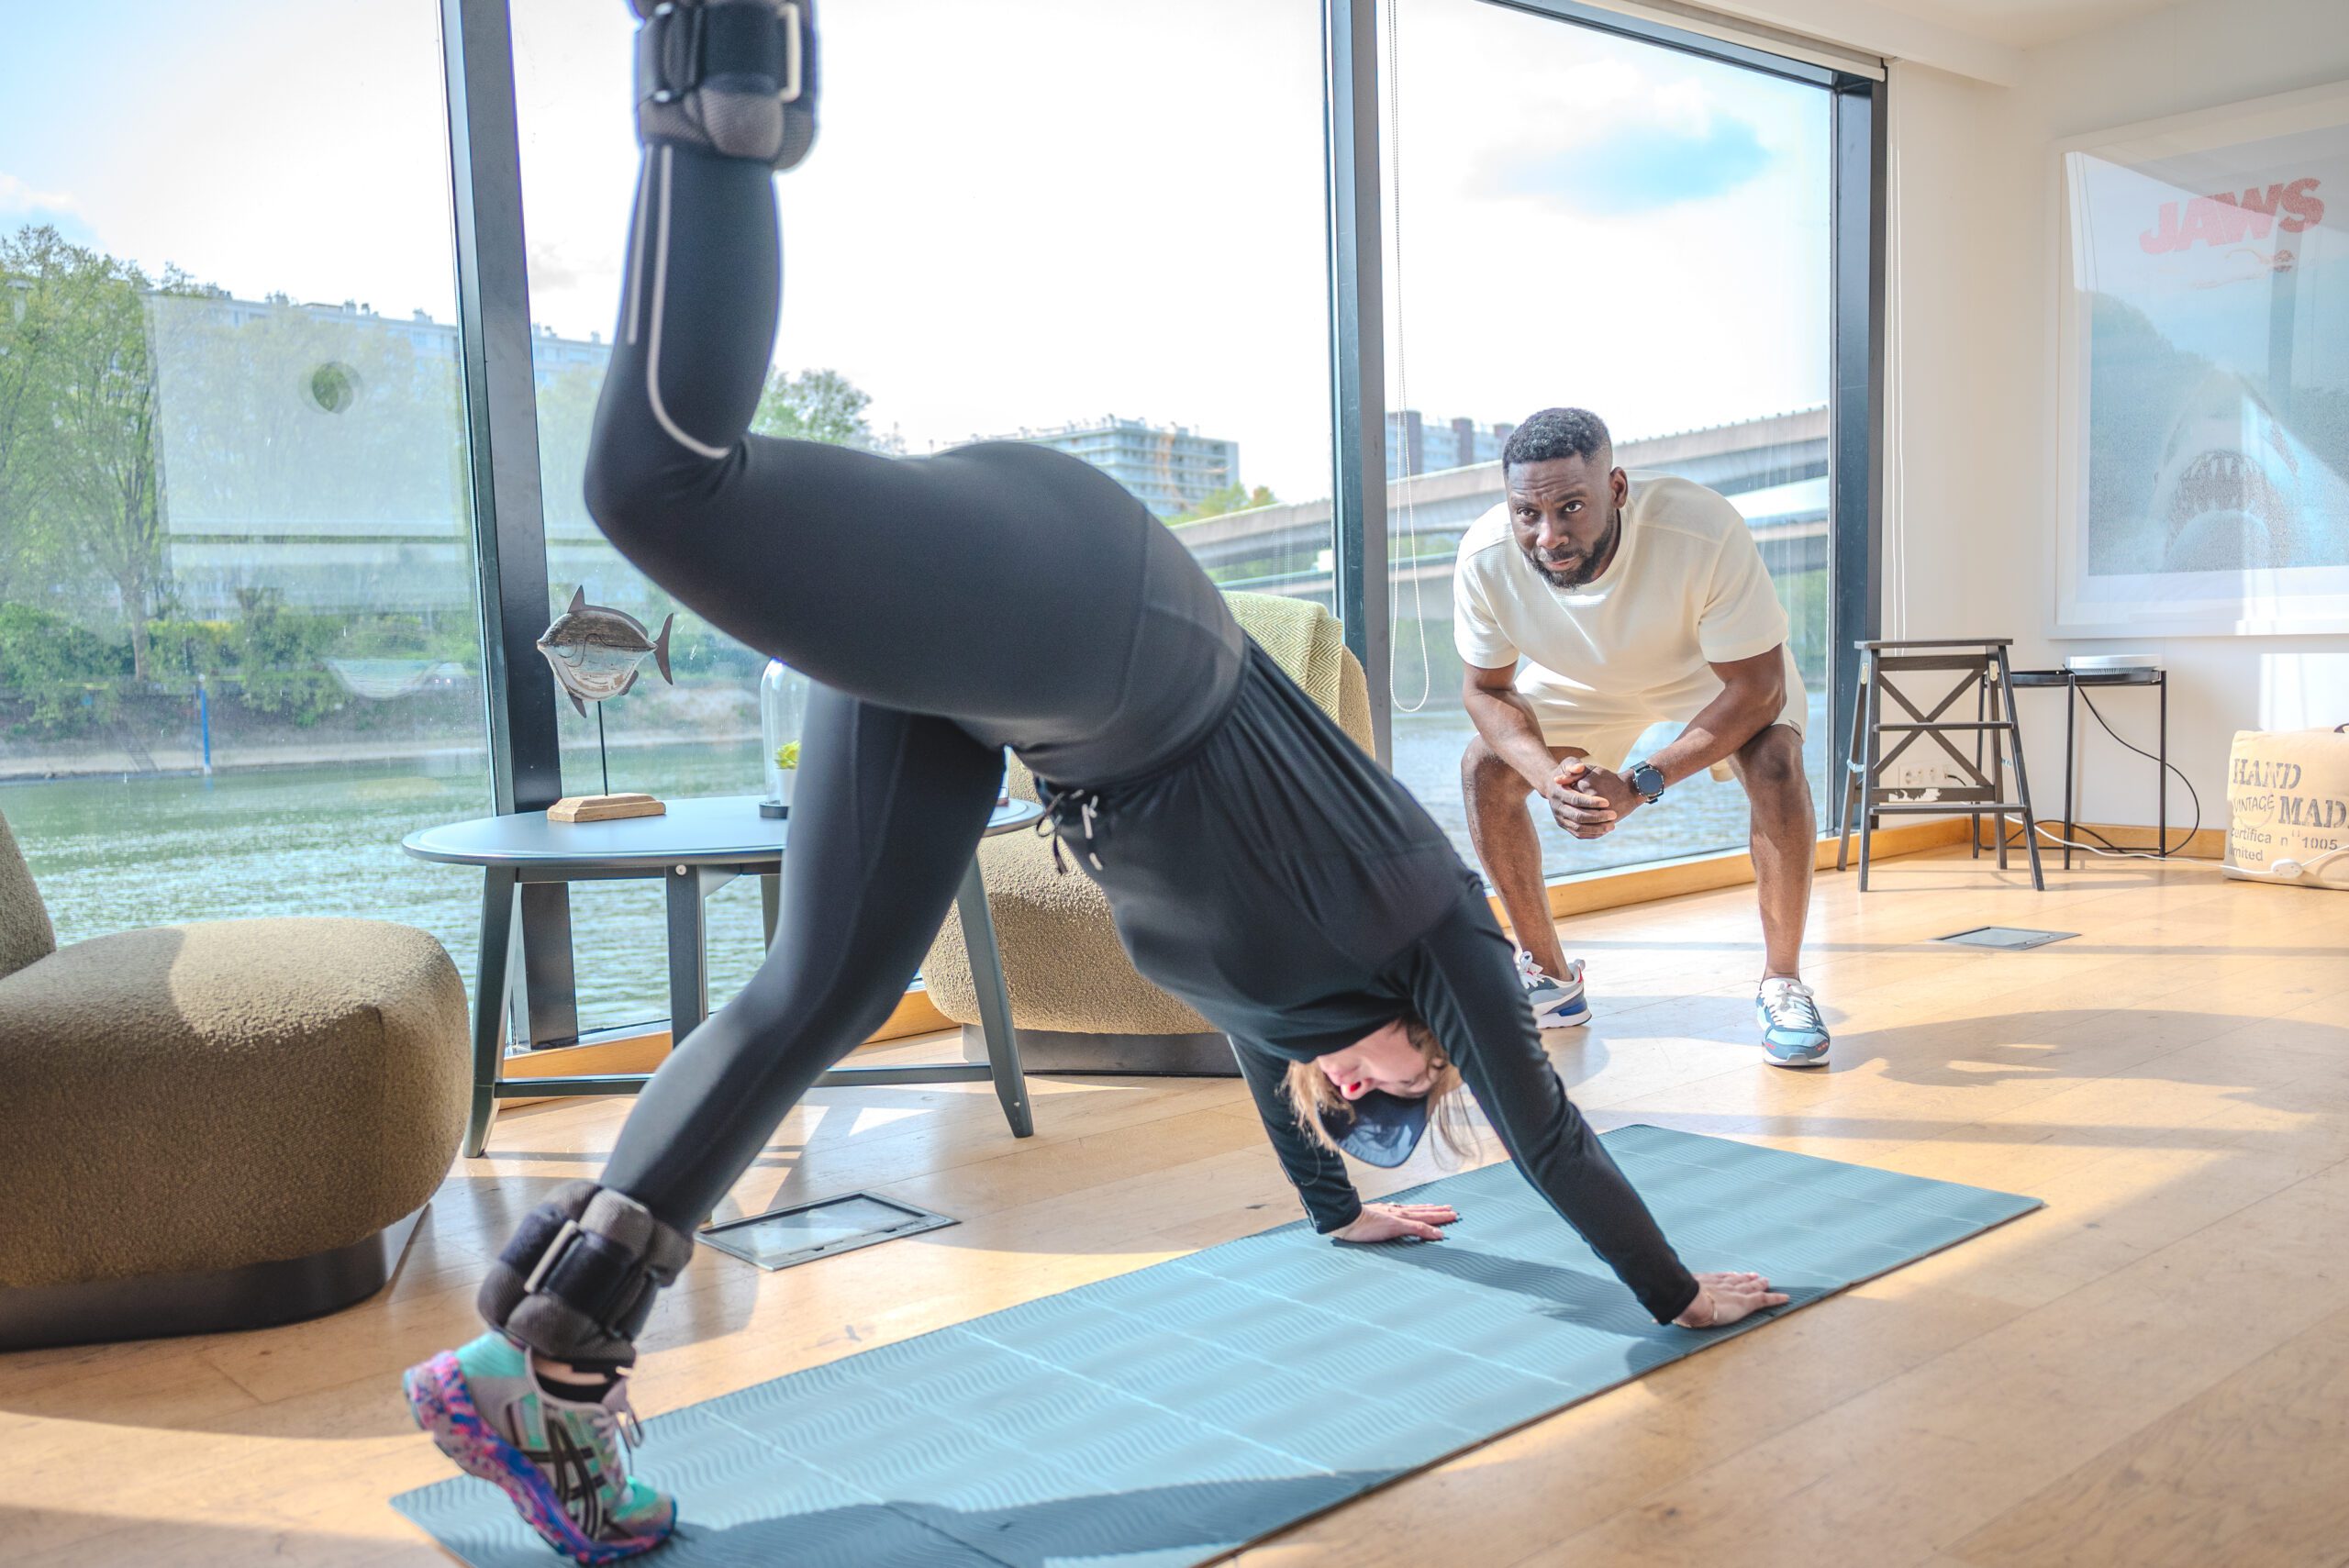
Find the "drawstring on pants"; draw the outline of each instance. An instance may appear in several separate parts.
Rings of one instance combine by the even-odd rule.
[[[1066,874],[1068,868],[1062,855],[1062,845],[1071,826],[1063,812],[1064,806],[1073,804],[1076,808],[1077,826],[1081,826],[1085,840],[1083,852],[1087,862],[1097,871],[1105,869],[1096,850],[1096,828],[1100,797],[1097,792],[1073,789],[1054,792],[1044,817],[1039,819],[1036,831],[1052,840],[1053,858],[1057,874]]]

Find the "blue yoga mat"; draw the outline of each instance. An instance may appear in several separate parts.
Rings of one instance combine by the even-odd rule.
[[[1604,1137],[1692,1269],[1762,1271],[1792,1297],[1787,1307],[1726,1329],[1699,1332],[1653,1325],[1603,1264],[1506,1162],[1429,1183],[1396,1199],[1453,1203],[1464,1217],[1442,1243],[1346,1248],[1296,1223],[721,1396],[649,1421],[639,1473],[680,1497],[683,1524],[649,1564],[662,1568],[1040,1568],[1061,1564],[1183,1568],[1223,1554],[1409,1472],[2040,1207],[2039,1200],[1642,1125]],[[554,1560],[491,1485],[461,1476],[395,1497],[394,1505],[474,1568],[542,1568]]]

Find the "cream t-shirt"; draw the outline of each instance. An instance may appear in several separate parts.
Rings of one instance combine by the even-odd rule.
[[[1515,687],[1540,709],[1570,711],[1578,722],[1603,724],[1693,717],[1722,689],[1709,664],[1755,657],[1787,642],[1789,625],[1743,517],[1727,499],[1702,485],[1670,475],[1631,473],[1618,552],[1599,578],[1573,591],[1556,588],[1527,560],[1515,540],[1506,500],[1479,517],[1460,542],[1453,582],[1455,646],[1468,666],[1494,670],[1523,661]]]

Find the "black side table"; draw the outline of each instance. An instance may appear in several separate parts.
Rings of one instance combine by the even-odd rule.
[[[2058,669],[2012,672],[2009,684],[2016,689],[2061,687],[2066,691],[2065,755],[2063,817],[2065,827],[2063,868],[2069,870],[2076,829],[2074,818],[2075,786],[2076,714],[2082,688],[2108,686],[2153,686],[2158,695],[2157,786],[2157,855],[2165,860],[2169,852],[2166,838],[2166,670],[2156,667],[2084,672]]]

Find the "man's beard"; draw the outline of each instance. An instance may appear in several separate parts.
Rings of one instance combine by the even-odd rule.
[[[1545,582],[1554,589],[1572,590],[1587,586],[1609,565],[1620,542],[1620,509],[1617,507],[1596,554],[1579,559],[1579,563],[1569,575],[1545,562],[1537,550],[1524,546],[1524,552]]]

